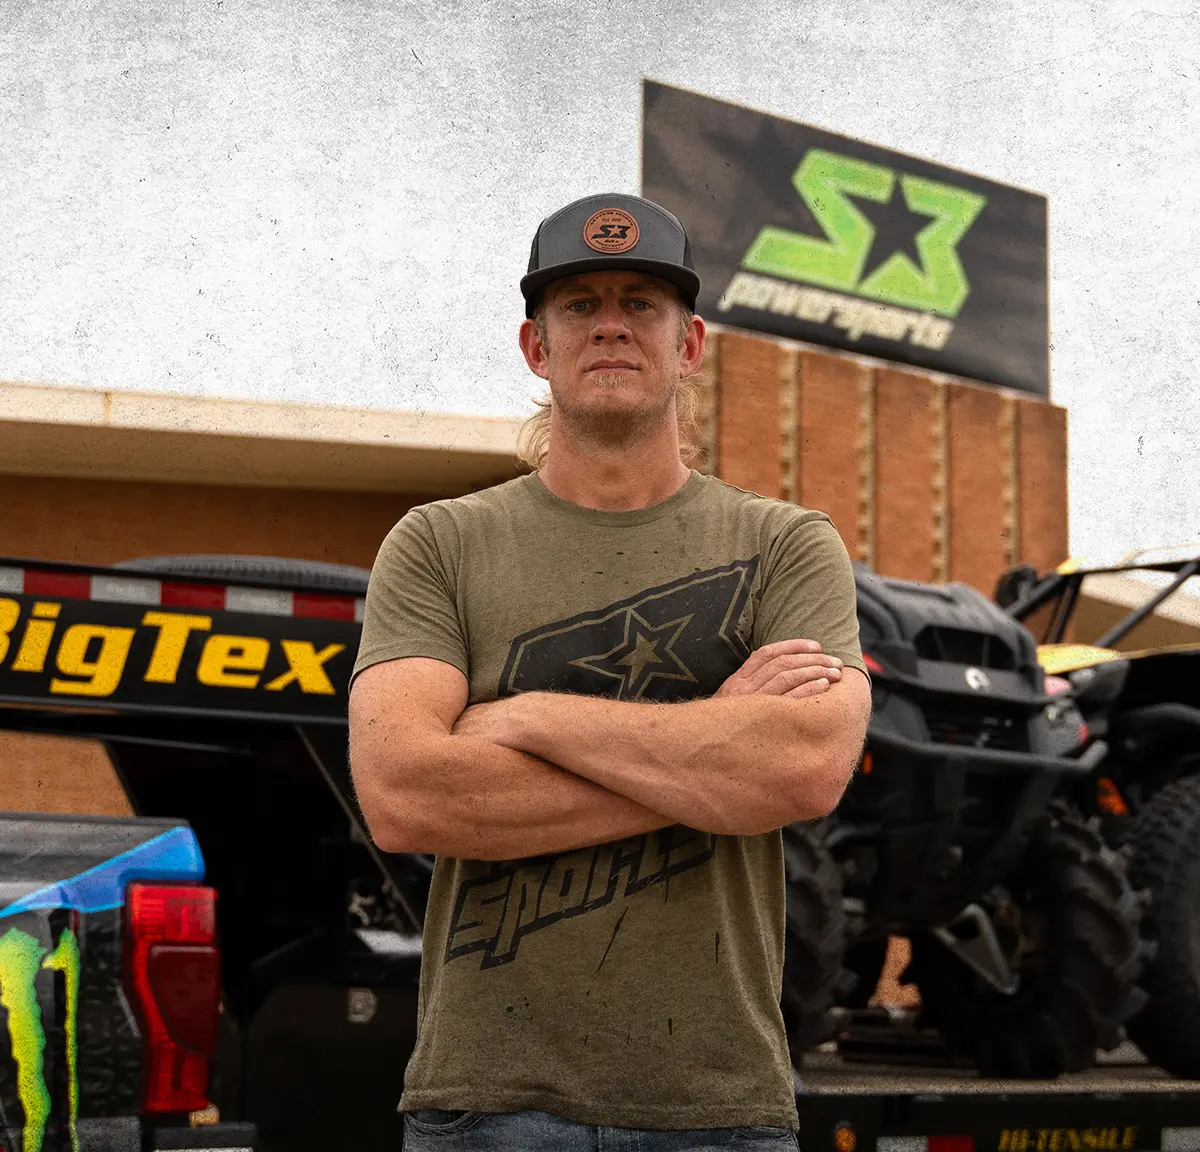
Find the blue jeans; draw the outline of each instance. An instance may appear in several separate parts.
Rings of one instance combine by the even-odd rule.
[[[715,1152],[741,1148],[756,1152],[797,1152],[798,1144],[795,1134],[785,1127],[751,1127],[680,1130],[649,1130],[579,1124],[542,1111],[528,1110],[510,1113],[421,1109],[404,1115],[404,1152]]]

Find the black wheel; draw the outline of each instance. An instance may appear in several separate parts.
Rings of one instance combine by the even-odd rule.
[[[865,1009],[877,988],[886,962],[888,950],[887,936],[860,941],[850,946],[846,951],[845,966],[853,978],[854,984],[850,989],[837,995],[836,1002],[839,1006],[850,1009]]]
[[[1125,1024],[1147,1001],[1137,982],[1151,949],[1139,934],[1145,899],[1130,885],[1125,858],[1105,845],[1094,825],[1057,803],[1036,831],[1020,868],[1007,887],[1012,899],[989,908],[1001,946],[1017,978],[1017,988],[1007,995],[982,979],[938,940],[928,934],[914,937],[912,961],[904,977],[919,985],[924,1020],[941,1031],[952,1050],[971,1059],[984,1076],[1052,1078],[1094,1066],[1098,1049],[1112,1050],[1122,1042]]]
[[[1135,883],[1149,890],[1151,897],[1144,924],[1143,933],[1156,944],[1156,954],[1143,973],[1142,986],[1150,997],[1146,1007],[1129,1023],[1129,1035],[1149,1060],[1174,1076],[1200,1078],[1200,776],[1186,776],[1163,788],[1135,815],[1130,842],[1132,846],[1131,873]]]
[[[802,1052],[830,1038],[833,1031],[830,1013],[837,991],[847,982],[843,965],[848,927],[842,905],[842,879],[838,867],[814,831],[803,824],[793,824],[782,829],[786,879],[786,947],[781,1005],[794,1064],[799,1062]]]
[[[348,565],[285,558],[231,555],[183,555],[146,557],[115,563],[115,568],[158,575],[189,575],[262,584],[273,584],[361,596],[365,594],[371,570]]]

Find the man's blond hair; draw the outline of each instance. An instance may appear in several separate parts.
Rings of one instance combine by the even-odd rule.
[[[525,421],[519,433],[516,454],[519,462],[532,470],[537,470],[543,465],[549,448],[550,426],[553,404],[551,394],[532,399],[538,410]],[[675,393],[680,458],[686,464],[702,452],[698,442],[699,376],[681,378]],[[678,344],[681,348],[694,313],[681,301],[675,300],[679,317]],[[546,343],[545,296],[539,301],[532,317],[543,345]]]

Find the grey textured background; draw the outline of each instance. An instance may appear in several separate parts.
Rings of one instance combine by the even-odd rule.
[[[316,0],[111,0],[35,3],[0,0],[0,274],[0,379],[392,408],[522,416],[541,384],[526,371],[515,342],[522,311],[517,287],[537,220],[568,199],[597,190],[639,190],[640,81],[643,76],[866,139],[1050,196],[1052,399],[1070,409],[1072,550],[1094,554],[1200,537],[1200,434],[1196,430],[1200,328],[1200,7],[1193,1],[1058,0],[1055,4],[963,2],[725,2],[572,4]]]

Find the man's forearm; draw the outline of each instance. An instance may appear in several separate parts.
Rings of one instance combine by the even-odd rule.
[[[394,791],[389,815],[376,836],[388,850],[424,852],[470,859],[501,860],[565,851],[633,836],[673,824],[677,821],[596,783],[526,753],[463,735],[449,735],[432,740],[423,752],[420,779]]]
[[[836,805],[853,768],[847,738],[835,734],[846,730],[845,710],[863,712],[863,686],[853,684],[804,700],[764,695],[714,699],[677,704],[645,704],[549,693],[527,693],[503,702],[508,711],[499,742],[561,765],[564,769],[673,817],[675,821],[706,832],[743,834],[761,832],[790,822],[822,815]]]

